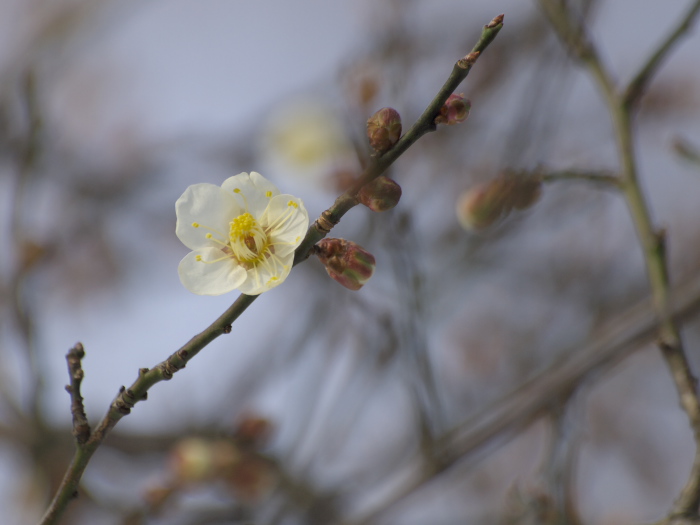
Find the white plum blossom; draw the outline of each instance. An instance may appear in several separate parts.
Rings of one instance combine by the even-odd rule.
[[[191,292],[202,295],[220,295],[236,289],[248,295],[258,295],[278,285],[286,279],[293,265],[294,251],[301,242],[308,228],[308,214],[301,200],[291,195],[281,194],[277,187],[257,172],[239,174],[225,180],[221,187],[205,183],[190,185],[176,203],[177,222],[176,233],[180,240],[193,251],[183,258],[178,268],[181,283]]]

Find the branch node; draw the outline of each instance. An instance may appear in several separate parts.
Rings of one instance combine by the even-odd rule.
[[[319,217],[315,222],[317,229],[324,234],[328,234],[337,223],[333,221],[329,210],[325,210]]]
[[[166,362],[162,368],[162,376],[165,381],[172,379],[174,372],[172,369],[172,365],[168,362]]]
[[[223,330],[223,334],[230,334],[232,330],[232,325],[230,324],[228,324],[224,326]]]
[[[457,67],[465,70],[471,68],[476,61],[479,57],[481,53],[480,51],[475,51],[470,53],[461,59],[457,61]]]

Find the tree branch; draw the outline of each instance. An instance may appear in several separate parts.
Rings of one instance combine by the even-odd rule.
[[[107,435],[122,417],[130,413],[135,404],[146,399],[148,390],[158,382],[171,379],[174,374],[185,367],[187,362],[220,335],[230,333],[232,324],[257,297],[241,294],[231,307],[206,329],[191,339],[188,343],[152,369],[142,368],[135,382],[128,388],[122,387],[97,429],[83,445],[79,444],[73,459],[54,498],[41,521],[41,525],[52,525],[57,523],[71,499],[77,494],[77,488],[84,471],[92,456]],[[443,104],[465,78],[483,50],[491,43],[503,26],[503,15],[499,15],[484,27],[480,38],[470,54],[458,61],[448,79],[421,116],[395,146],[382,155],[373,157],[357,183],[339,197],[310,227],[295,256],[295,265],[308,258],[315,244],[324,237],[357,202],[357,194],[362,186],[380,175],[401,155],[422,136],[436,128],[434,120]]]

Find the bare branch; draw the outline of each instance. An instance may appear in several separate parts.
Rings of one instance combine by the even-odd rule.
[[[82,344],[78,343],[66,354],[70,384],[65,387],[71,398],[71,410],[73,422],[73,434],[77,442],[78,446],[85,444],[90,436],[90,429],[84,407],[80,389],[84,374],[82,367],[82,360],[85,356],[85,352]]]

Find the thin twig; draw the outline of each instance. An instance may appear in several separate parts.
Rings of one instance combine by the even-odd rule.
[[[620,188],[620,180],[619,176],[607,171],[585,171],[571,169],[567,170],[540,172],[534,174],[544,182],[552,182],[577,180],[607,185],[616,188]]]
[[[242,294],[214,323],[165,360],[151,369],[142,368],[135,382],[128,388],[122,387],[105,416],[86,443],[79,445],[59,488],[40,524],[49,525],[57,523],[71,499],[77,494],[78,484],[89,461],[104,439],[123,416],[128,415],[136,403],[146,399],[148,390],[158,382],[171,379],[174,374],[186,366],[187,362],[220,335],[230,333],[232,324],[257,297]],[[458,61],[448,79],[422,115],[394,147],[382,155],[373,157],[358,182],[338,198],[310,227],[295,255],[295,265],[309,257],[315,244],[324,237],[357,202],[357,194],[362,186],[380,175],[401,155],[423,135],[436,129],[434,120],[443,104],[465,78],[483,50],[493,41],[503,25],[503,15],[499,15],[483,28],[481,37],[470,54]]]
[[[85,444],[90,436],[90,429],[86,415],[82,397],[80,389],[84,374],[82,367],[82,360],[85,356],[85,352],[82,344],[78,343],[66,354],[70,384],[65,387],[71,398],[71,410],[73,421],[73,434],[77,442],[78,446]]]
[[[626,88],[622,97],[622,102],[627,108],[635,105],[643,94],[649,82],[669,53],[682,36],[688,32],[700,10],[700,0],[696,0],[685,15],[681,19],[677,27],[669,34],[665,40],[659,47],[650,57]]]

